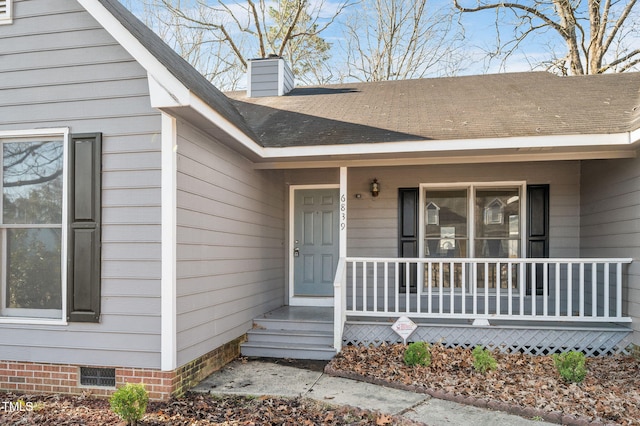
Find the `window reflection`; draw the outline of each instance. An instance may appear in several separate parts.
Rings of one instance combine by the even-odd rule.
[[[29,141],[25,142],[6,142],[2,144],[2,224],[0,228],[2,264],[2,315],[9,316],[60,318],[62,306],[62,269],[61,246],[62,239],[63,153],[63,141]]]
[[[63,158],[63,144],[59,141],[52,142],[27,142],[5,143],[3,147],[3,224],[60,224],[62,220],[62,180]]]

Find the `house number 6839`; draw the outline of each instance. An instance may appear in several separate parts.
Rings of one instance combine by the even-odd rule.
[[[346,196],[345,194],[341,194],[340,199],[340,230],[345,230],[346,228]]]

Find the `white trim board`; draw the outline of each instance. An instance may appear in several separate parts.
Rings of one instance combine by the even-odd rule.
[[[636,151],[626,150],[608,150],[606,151],[584,151],[555,153],[551,152],[536,152],[482,154],[474,155],[470,154],[459,156],[454,155],[434,156],[425,156],[415,155],[401,158],[389,156],[388,158],[354,159],[348,159],[340,160],[336,159],[326,160],[321,159],[317,160],[303,159],[299,161],[293,160],[283,160],[254,163],[254,169],[289,169],[312,168],[361,167],[379,167],[420,165],[465,164],[495,163],[518,162],[566,161],[577,160],[636,158]]]
[[[177,368],[177,313],[176,290],[177,286],[176,271],[176,256],[177,204],[176,198],[177,188],[177,123],[174,117],[162,113],[161,160],[161,198],[162,202],[161,213],[161,269],[162,273],[161,280],[161,369],[166,372]]]

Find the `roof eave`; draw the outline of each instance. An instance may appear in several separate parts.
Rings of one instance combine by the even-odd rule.
[[[256,167],[265,169],[269,168],[330,167],[345,165],[361,167],[379,165],[438,164],[522,161],[552,161],[576,159],[613,158],[627,158],[636,156],[636,149],[633,145],[640,137],[640,132],[634,138],[630,131],[611,134],[590,134],[531,136],[500,138],[392,142],[367,144],[330,145],[277,148],[265,148],[261,161]]]

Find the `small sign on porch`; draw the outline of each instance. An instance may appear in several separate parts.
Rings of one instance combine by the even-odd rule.
[[[418,326],[410,319],[406,316],[402,316],[392,325],[392,329],[402,338],[405,345],[408,337],[416,330]]]

